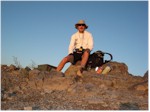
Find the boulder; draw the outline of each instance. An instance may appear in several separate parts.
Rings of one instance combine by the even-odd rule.
[[[111,66],[112,70],[109,72],[109,76],[110,75],[121,77],[129,77],[128,68],[126,64],[117,62],[110,62],[105,64],[101,67],[105,68],[107,65]],[[68,69],[65,71],[65,75],[75,75],[78,69],[78,66],[80,62],[79,62],[77,63],[75,64],[77,65],[70,65]],[[90,72],[94,72],[95,71],[95,67],[94,69],[88,70]]]
[[[135,84],[130,87],[132,90],[145,91],[149,90],[148,89],[148,80],[143,82],[137,83]]]
[[[121,103],[120,106],[119,110],[139,110],[139,107],[137,103],[131,103],[127,102],[129,103]]]
[[[49,69],[46,64],[40,70],[36,69],[28,71],[26,69],[22,69],[14,71],[2,71],[1,79],[2,91],[1,89],[2,97],[1,106],[2,110],[19,110],[23,109],[28,110],[35,110],[39,109],[44,110],[99,110],[148,110],[148,76],[144,74],[144,77],[131,75],[128,72],[128,68],[126,64],[117,62],[110,62],[102,66],[105,67],[109,64],[113,69],[106,75],[98,74],[93,70],[83,70],[83,78],[76,77],[76,72],[78,69],[78,65],[71,65],[66,71],[65,77],[63,73],[58,72],[54,69]]]
[[[39,70],[33,70],[29,71],[29,79],[32,80],[38,78],[38,76],[40,72]]]
[[[148,80],[148,72],[147,70],[143,77],[145,79],[143,80]]]
[[[7,65],[6,65],[1,65],[1,70],[3,71],[9,68],[8,67]]]
[[[128,70],[128,66],[124,63],[114,62],[110,62],[103,65],[105,68],[105,66],[110,65],[112,69],[109,74],[110,75],[121,77],[128,77],[129,75]]]
[[[50,70],[55,69],[57,68],[51,65],[45,64],[41,64],[43,65],[38,65],[38,70],[43,71],[52,71]]]
[[[19,69],[14,65],[12,63],[9,67],[9,70],[12,71]]]
[[[29,71],[27,69],[21,68],[18,73],[20,74],[19,77],[25,78],[29,78]]]
[[[64,72],[66,76],[75,76],[78,70],[78,66],[74,65],[70,65],[68,69]]]
[[[24,107],[24,110],[33,110],[32,107]]]
[[[27,66],[26,65],[25,70],[29,72],[31,69]]]

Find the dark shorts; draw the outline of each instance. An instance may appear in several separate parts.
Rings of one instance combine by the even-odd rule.
[[[74,53],[69,55],[73,55],[73,60],[70,61],[74,66],[78,60],[79,61],[82,60],[82,56],[86,50],[87,53],[88,51],[90,55],[90,50],[88,49],[83,49],[83,51],[79,53],[79,51],[77,50],[74,52],[72,52]]]
[[[73,65],[77,63],[75,62],[82,60],[83,51],[82,53],[73,52],[75,53],[72,54],[74,58],[72,63]]]

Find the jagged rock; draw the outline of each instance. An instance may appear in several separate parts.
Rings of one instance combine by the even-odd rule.
[[[148,71],[144,74],[143,78],[146,80],[148,80]]]
[[[43,76],[39,70],[31,70],[29,73],[29,86],[32,88],[41,88],[43,85],[44,74]]]
[[[72,85],[72,81],[68,79],[61,77],[63,78],[59,78],[47,79],[45,80],[43,85],[43,89],[49,90],[53,90],[51,91],[56,90],[66,90],[70,85],[71,83]]]
[[[9,68],[8,67],[7,65],[6,65],[1,65],[1,70],[3,71]]]
[[[70,65],[70,67],[65,71],[65,75],[70,76],[75,76],[78,70],[78,66],[74,65]]]
[[[9,67],[10,72],[11,71],[18,70],[18,68],[16,66],[11,64]]]
[[[148,89],[148,81],[143,81],[145,82],[141,82],[136,84],[131,87],[133,89],[143,91],[147,91]]]
[[[130,76],[128,72],[128,68],[126,64],[122,63],[114,62],[110,62],[103,65],[103,69],[104,68],[108,65],[110,65],[112,69],[109,74],[110,75],[121,77],[129,77]],[[76,75],[77,69],[78,71],[78,66],[80,62],[79,62],[75,65],[70,65],[70,66],[65,72],[66,75]],[[91,71],[95,70],[93,69],[89,70]]]
[[[56,77],[54,76],[59,77],[65,77],[65,74],[63,72],[59,72],[55,70],[57,69],[53,69],[49,72],[51,77]]]
[[[148,90],[148,85],[147,87],[148,84],[147,83],[144,85],[139,85],[136,87],[136,91],[137,90],[145,91]]]
[[[19,71],[19,74],[22,74],[18,76],[21,76],[19,77],[25,78],[29,78],[29,71],[23,68],[22,67]]]
[[[117,62],[111,62],[107,63],[103,65],[104,67],[107,66],[108,63],[110,65],[112,69],[109,74],[110,75],[121,77],[129,77],[128,68],[126,64]]]
[[[120,110],[139,110],[139,107],[137,103],[131,103],[127,102],[129,103],[121,103],[120,106]]]
[[[42,65],[38,65],[38,70],[43,71],[52,71],[50,70],[55,69],[57,68],[51,65],[45,64]]]
[[[39,73],[41,72],[38,70],[32,70],[30,71],[29,72],[29,79],[31,80],[37,78]]]
[[[24,107],[24,110],[32,110],[32,107]]]
[[[64,74],[53,69],[49,71],[43,70],[44,71],[35,69],[29,71],[22,69],[15,71],[2,71],[1,79],[2,91],[1,89],[2,97],[1,106],[2,110],[19,110],[23,109],[32,110],[73,110],[114,110],[148,110],[148,79],[138,76],[130,75],[128,72],[128,67],[124,63],[112,62],[108,64],[113,68],[107,75],[97,74],[94,70],[84,71],[83,74],[83,78],[79,78],[77,81],[75,70],[76,72],[77,65],[71,66],[68,68],[68,72],[69,76],[67,74],[64,78]],[[108,65],[105,64],[104,67]],[[23,108],[28,107],[30,108]]]
[[[26,65],[25,70],[27,70],[29,72],[31,69],[27,66]]]

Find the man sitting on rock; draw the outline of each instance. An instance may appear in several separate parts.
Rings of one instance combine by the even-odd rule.
[[[61,71],[66,63],[71,62],[73,64],[74,64],[78,61],[81,60],[81,63],[79,67],[78,68],[77,75],[81,77],[82,77],[82,73],[84,68],[85,68],[87,62],[90,54],[90,52],[93,48],[93,39],[92,34],[87,31],[85,31],[88,27],[85,22],[84,20],[80,20],[76,25],[75,23],[75,27],[78,31],[76,33],[72,35],[69,47],[69,55],[64,58],[63,59],[58,66],[56,70],[59,71]]]

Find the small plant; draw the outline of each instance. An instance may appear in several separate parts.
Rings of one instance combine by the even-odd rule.
[[[19,61],[18,62],[18,58],[14,56],[12,56],[13,58],[14,63],[17,68],[22,68],[22,67]]]
[[[28,66],[32,69],[36,68],[36,64],[32,59],[31,61],[32,63]]]

